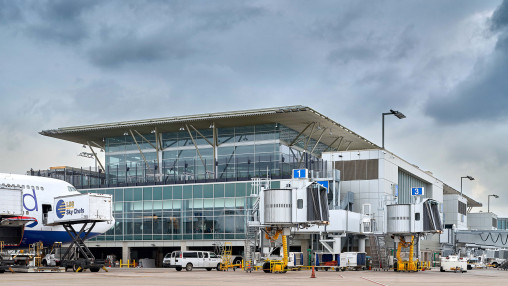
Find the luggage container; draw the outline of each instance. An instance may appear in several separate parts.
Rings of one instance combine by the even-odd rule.
[[[0,190],[2,198],[0,201],[0,222],[2,217],[7,217],[22,216],[23,214],[22,193],[22,189],[0,187]]]
[[[340,257],[339,262],[340,260],[339,266],[341,270],[353,269],[356,270],[362,270],[366,269],[367,264],[366,263],[366,253],[362,252],[345,252],[340,254]]]
[[[330,269],[338,269],[337,267],[339,263],[339,254],[324,253],[320,252],[315,252],[314,257],[315,266],[315,270],[322,270],[327,271]]]

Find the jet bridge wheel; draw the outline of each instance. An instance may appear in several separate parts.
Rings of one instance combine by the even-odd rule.
[[[74,264],[73,264],[72,268],[73,272],[83,272],[83,268],[81,266],[81,269],[79,269],[80,267],[80,265],[76,263]],[[77,271],[78,269],[80,270],[78,271]]]
[[[266,273],[271,273],[270,264],[270,262],[265,262],[262,267],[263,271]]]

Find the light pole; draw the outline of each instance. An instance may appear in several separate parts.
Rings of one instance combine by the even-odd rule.
[[[473,177],[468,175],[469,176],[465,176],[461,177],[461,197],[463,197],[463,193],[462,189],[463,183],[463,179],[466,178],[472,181],[473,180],[475,179]]]
[[[94,159],[95,163],[95,170],[97,173],[97,161],[93,153],[81,152],[81,153],[76,156],[78,156],[87,158]]]
[[[390,108],[390,112],[384,113],[382,113],[382,147],[384,150],[384,119],[385,115],[395,115],[397,118],[402,119],[407,117],[399,111],[395,111],[391,109]]]
[[[490,198],[491,196],[497,198],[499,198],[499,196],[494,194],[490,195],[488,195],[488,211],[490,214]]]

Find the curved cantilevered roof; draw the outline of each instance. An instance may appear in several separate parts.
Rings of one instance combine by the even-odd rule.
[[[303,132],[302,136],[309,136],[331,147],[330,150],[351,150],[380,149],[380,147],[336,122],[309,107],[297,105],[299,106],[292,106],[213,113],[140,120],[69,127],[41,131],[40,134],[81,144],[93,143],[104,147],[104,138],[122,136],[130,129],[134,129],[143,134],[149,134],[156,128],[158,133],[177,132],[186,124],[191,124],[197,129],[207,129],[213,122],[217,128],[235,127],[274,123],[282,124],[298,132]]]

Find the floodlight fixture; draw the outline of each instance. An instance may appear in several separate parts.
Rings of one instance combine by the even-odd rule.
[[[463,184],[463,179],[467,179],[466,178],[472,181],[475,180],[472,176],[468,175],[466,176],[462,176],[461,179],[461,196],[463,196],[462,185],[463,185],[462,182]]]
[[[395,110],[390,109],[391,114],[395,115],[397,118],[402,119],[407,117],[402,113],[398,111],[393,111]]]
[[[407,117],[402,113],[398,111],[396,111],[392,109],[390,109],[390,112],[382,113],[382,147],[384,150],[384,119],[385,115],[395,115],[397,118],[402,119]]]

